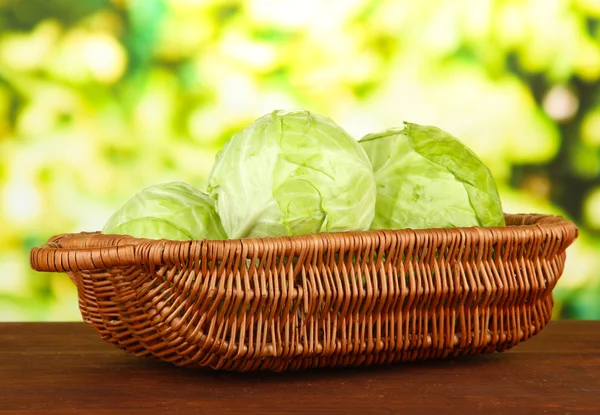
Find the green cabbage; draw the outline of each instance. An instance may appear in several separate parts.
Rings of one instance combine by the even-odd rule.
[[[295,235],[326,232],[367,230],[374,216],[376,193],[374,175],[368,158],[358,142],[330,119],[304,110],[275,111],[262,117],[232,137],[217,156],[215,164],[209,178],[207,191],[214,201],[225,230],[230,238]]]
[[[144,189],[133,197],[109,219],[102,232],[106,234],[126,234],[136,237],[154,239],[189,240],[212,239],[223,239],[227,238],[213,204],[212,200],[205,194],[182,182],[172,182],[151,186]]]
[[[361,139],[360,143],[370,159],[375,175],[377,186],[376,213],[370,229],[434,228],[484,226],[501,226],[505,224],[501,203],[495,182],[489,170],[474,153],[456,138],[436,127],[405,123],[404,128],[394,128],[378,133],[369,134]]]

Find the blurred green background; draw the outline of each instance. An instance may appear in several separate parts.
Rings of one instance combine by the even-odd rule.
[[[305,108],[327,115],[356,137],[407,121],[436,125],[453,133],[477,152],[495,174],[506,211],[560,214],[578,223],[581,238],[569,249],[565,272],[557,288],[555,318],[600,319],[600,0],[565,1],[423,0],[416,2],[384,0],[226,1],[180,0],[0,0],[0,320],[80,320],[75,289],[66,275],[38,273],[29,270],[28,251],[54,234],[101,229],[108,217],[139,189],[159,182],[181,180],[202,188],[218,149],[234,132],[273,109]]]

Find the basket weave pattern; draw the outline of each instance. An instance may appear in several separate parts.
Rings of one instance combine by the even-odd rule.
[[[77,287],[82,319],[97,329],[103,339],[135,355],[152,357],[183,366],[245,371],[262,369],[277,371],[315,367],[368,365],[432,358],[503,351],[539,332],[550,321],[553,304],[552,291],[563,270],[567,248],[577,237],[577,227],[560,217],[541,215],[506,215],[507,227],[380,231],[221,241],[161,241],[94,233],[64,234],[51,238],[46,245],[31,250],[31,266],[40,271],[67,272]]]

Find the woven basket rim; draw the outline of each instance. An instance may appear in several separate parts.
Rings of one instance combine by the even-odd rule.
[[[202,252],[211,252],[214,258],[222,259],[233,253],[241,253],[246,256],[261,255],[268,252],[279,255],[288,252],[297,252],[315,244],[326,244],[334,249],[344,247],[364,245],[377,250],[394,238],[409,240],[423,241],[432,236],[445,236],[449,239],[460,238],[476,242],[501,243],[508,240],[517,241],[552,233],[557,238],[572,241],[578,237],[578,227],[572,222],[558,215],[532,214],[504,214],[510,224],[505,226],[414,229],[380,230],[310,234],[306,235],[257,238],[245,238],[222,240],[195,240],[179,241],[175,240],[138,238],[127,235],[102,234],[98,231],[92,232],[64,233],[51,237],[46,244],[33,248],[30,254],[30,264],[33,269],[40,271],[61,272],[76,271],[86,269],[106,269],[111,267],[144,263],[165,264],[175,264],[184,262]],[[177,252],[176,256],[164,252]]]

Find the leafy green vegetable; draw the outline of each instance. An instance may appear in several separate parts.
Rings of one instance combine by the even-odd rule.
[[[131,199],[109,219],[103,230],[104,234],[128,234],[135,237],[155,239],[189,240],[210,239],[223,239],[227,238],[213,204],[212,200],[205,194],[182,182],[172,182],[151,186],[144,189]]]
[[[374,215],[376,190],[373,172],[368,158],[358,142],[330,119],[304,110],[275,111],[260,118],[252,124],[233,136],[217,156],[215,164],[208,180],[208,193],[214,201],[226,232],[230,238],[294,235],[324,232],[368,230]]]
[[[500,226],[505,225],[503,212],[496,185],[490,171],[475,154],[456,138],[436,127],[405,123],[404,128],[394,128],[378,133],[368,134],[359,141],[372,163],[377,185],[376,213],[370,229],[432,228],[441,227]]]

